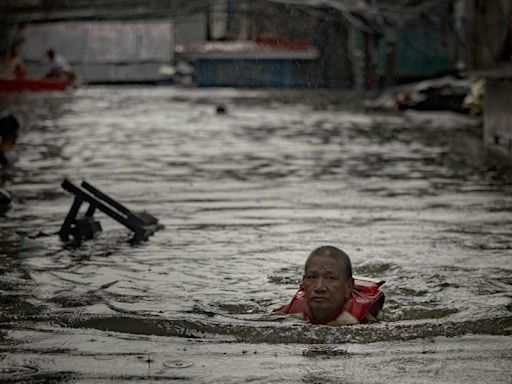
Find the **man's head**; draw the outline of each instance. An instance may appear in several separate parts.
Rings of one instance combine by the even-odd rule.
[[[15,143],[18,136],[19,126],[19,122],[13,115],[9,115],[4,117],[0,118],[0,149],[7,150],[11,148]]]
[[[47,55],[50,60],[53,60],[55,57],[55,51],[53,49],[49,49],[47,52]]]
[[[307,303],[317,321],[324,321],[330,319],[340,308],[350,296],[353,286],[352,269],[350,259],[347,254],[335,247],[329,246],[323,246],[314,250],[306,260],[303,280],[303,284]]]

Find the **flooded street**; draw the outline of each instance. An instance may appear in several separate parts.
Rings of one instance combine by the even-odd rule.
[[[213,383],[477,383],[511,383],[512,374],[512,172],[489,166],[481,146],[479,121],[447,112],[374,112],[363,110],[354,94],[319,91],[279,91],[150,87],[91,87],[60,93],[13,96],[1,99],[22,122],[18,163],[0,173],[0,186],[13,194],[13,207],[0,218],[0,381],[32,383],[168,382]],[[271,309],[288,302],[298,287],[305,259],[312,249],[325,244],[335,245],[350,254],[356,275],[385,279],[386,301],[380,324],[332,328],[269,315]],[[76,183],[86,180],[132,209],[152,212],[165,226],[146,242],[130,245],[128,230],[103,214],[97,214],[105,232],[75,249],[62,243],[56,235],[73,200],[59,185],[66,176]],[[226,105],[226,114],[215,113],[219,104]]]

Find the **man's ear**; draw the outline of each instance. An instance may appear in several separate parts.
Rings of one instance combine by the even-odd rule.
[[[348,297],[345,298],[348,299],[351,297],[353,288],[354,288],[354,280],[351,276],[351,278],[347,279],[345,283],[346,284],[347,294]]]

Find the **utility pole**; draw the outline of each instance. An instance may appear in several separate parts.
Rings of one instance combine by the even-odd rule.
[[[462,71],[467,69],[469,63],[468,40],[468,11],[469,13],[468,4],[468,0],[455,0],[453,7],[454,21],[454,27],[456,39],[456,48],[455,69],[458,71]]]
[[[9,29],[8,24],[6,20],[2,18],[0,18],[0,51],[3,52],[7,52],[9,48]],[[0,60],[4,60],[3,56]]]
[[[396,26],[387,26],[385,32],[384,36],[385,42],[386,66],[385,79],[385,85],[390,86],[396,84],[396,48],[397,40],[398,36]]]

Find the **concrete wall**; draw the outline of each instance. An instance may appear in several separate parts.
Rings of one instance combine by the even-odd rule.
[[[486,84],[484,103],[484,126],[483,139],[484,143],[488,148],[496,150],[507,156],[512,160],[512,111],[511,107],[512,95],[512,79],[508,80],[498,79],[487,79]]]
[[[509,60],[512,53],[512,0],[496,0],[492,1],[470,0],[465,0],[464,19],[466,25],[465,44],[467,51],[465,55],[467,61],[466,69],[473,69],[491,68],[501,61],[505,60]]]
[[[200,13],[198,14],[186,17],[182,17],[173,19],[174,29],[174,40],[176,45],[196,43],[206,41],[208,36],[207,27],[207,13]]]

